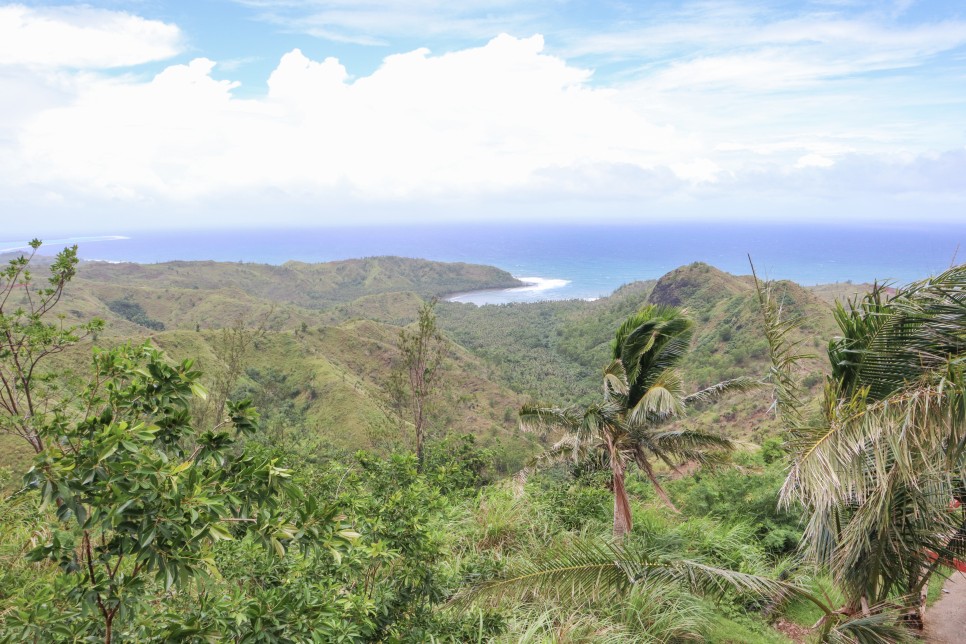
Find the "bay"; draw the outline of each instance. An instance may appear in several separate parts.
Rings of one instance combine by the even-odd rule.
[[[752,257],[759,272],[769,278],[793,280],[804,285],[847,281],[866,282],[877,280],[901,284],[940,272],[957,260],[959,244],[966,241],[966,224],[854,225],[788,225],[721,223],[606,225],[471,224],[263,229],[152,231],[117,231],[115,235],[100,237],[62,235],[45,241],[44,250],[51,252],[69,243],[77,243],[82,259],[149,263],[179,260],[208,260],[281,264],[290,260],[317,262],[382,255],[414,257],[440,261],[477,263],[497,266],[530,283],[524,288],[461,294],[452,299],[479,304],[558,299],[591,299],[607,295],[627,282],[656,278],[682,265],[701,261],[733,274],[748,274],[748,254]],[[0,251],[24,244],[23,240],[0,241]]]

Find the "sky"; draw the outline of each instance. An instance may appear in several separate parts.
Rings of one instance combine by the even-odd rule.
[[[453,221],[612,222],[726,221],[825,222],[915,222],[926,225],[966,221],[966,3],[961,0],[703,0],[699,1],[463,0],[100,0],[81,5],[25,1],[0,7],[0,238],[67,233],[114,233],[143,228],[295,226]]]

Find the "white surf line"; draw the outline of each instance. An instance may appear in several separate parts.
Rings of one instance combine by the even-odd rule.
[[[490,289],[482,289],[460,293],[446,299],[450,302],[465,302],[482,294],[493,293],[527,293],[540,292],[560,288],[571,283],[571,280],[550,278],[534,277],[520,277],[514,276],[514,278],[524,283],[524,286],[517,287]]]
[[[550,290],[563,287],[570,283],[572,280],[550,278],[532,277],[517,277],[515,278],[525,283],[526,286],[503,289],[508,292],[536,292]]]

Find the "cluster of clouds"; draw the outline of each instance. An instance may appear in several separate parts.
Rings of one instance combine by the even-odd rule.
[[[93,8],[86,6],[69,6],[45,9],[37,9],[15,4],[0,7],[0,64],[7,66],[22,66],[33,69],[67,68],[76,69],[97,69],[121,67],[170,58],[183,50],[183,35],[177,26],[143,18],[126,13]]]
[[[768,21],[728,4],[712,4],[698,16],[675,14],[663,25],[581,35],[550,47],[541,35],[495,35],[483,44],[434,53],[424,48],[390,55],[371,74],[357,78],[337,59],[312,60],[296,48],[280,57],[264,95],[242,98],[217,62],[201,57],[169,64],[156,74],[134,73],[129,67],[184,56],[187,39],[179,26],[122,12],[84,7],[35,9],[20,5],[0,6],[0,134],[0,209],[42,212],[58,222],[113,213],[167,213],[165,222],[196,223],[202,211],[215,224],[249,220],[327,221],[352,209],[362,217],[506,216],[556,217],[563,210],[628,218],[661,211],[684,216],[708,216],[717,207],[728,216],[770,217],[782,210],[802,216],[836,206],[860,217],[906,217],[911,207],[941,218],[957,217],[966,203],[965,92],[945,84],[963,73],[925,66],[942,52],[959,51],[966,43],[966,22],[947,21],[903,27],[821,14]],[[358,16],[337,2],[310,2],[303,29],[339,28],[333,38],[377,41],[354,22],[340,26],[332,16]],[[600,82],[589,60],[603,64],[644,62],[654,67]],[[418,5],[429,14],[448,4],[428,1]],[[730,9],[729,21],[714,13]]]

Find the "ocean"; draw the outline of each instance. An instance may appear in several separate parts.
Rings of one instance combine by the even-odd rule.
[[[966,248],[959,256],[959,244],[966,241],[966,223],[895,226],[776,225],[720,223],[706,223],[649,225],[426,225],[276,229],[200,230],[157,232],[124,232],[102,237],[68,237],[45,240],[44,250],[49,252],[77,242],[82,259],[150,263],[177,260],[208,260],[281,264],[290,260],[314,262],[382,255],[416,257],[440,261],[478,263],[496,266],[529,283],[523,288],[464,294],[453,299],[480,304],[562,299],[591,299],[608,295],[626,282],[656,278],[681,265],[701,261],[733,274],[749,274],[748,254],[761,275],[774,279],[789,279],[805,285],[846,281],[869,282],[876,280],[902,284],[940,272],[955,262],[966,261]],[[24,244],[24,240],[0,241],[0,252]]]

